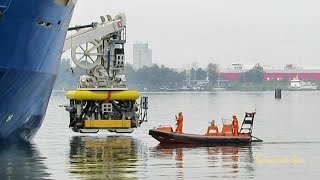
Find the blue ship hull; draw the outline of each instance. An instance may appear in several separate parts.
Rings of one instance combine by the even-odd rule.
[[[66,34],[76,1],[71,0],[0,0],[0,143],[13,143],[19,141],[30,141],[40,127],[44,118],[54,82],[56,78],[60,61],[61,52],[64,44]]]

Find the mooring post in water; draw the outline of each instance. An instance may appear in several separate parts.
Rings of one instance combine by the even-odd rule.
[[[277,99],[281,99],[281,90],[282,89],[278,88],[276,89],[275,90],[275,98]]]

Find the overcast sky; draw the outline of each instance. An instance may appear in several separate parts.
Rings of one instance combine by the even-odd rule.
[[[291,63],[306,66],[320,65],[320,0],[314,0],[79,0],[74,13],[71,25],[87,24],[93,21],[99,21],[99,16],[109,14],[113,17],[119,12],[125,12],[127,19],[127,31],[126,58],[128,62],[132,62],[132,45],[136,42],[148,42],[153,52],[153,62],[172,67],[181,67],[194,61],[198,61],[200,66],[205,66],[210,62],[226,66],[234,62],[246,64],[260,63],[281,66]]]

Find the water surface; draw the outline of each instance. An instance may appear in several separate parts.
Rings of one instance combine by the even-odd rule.
[[[105,132],[91,135],[74,133],[68,127],[68,113],[58,106],[69,103],[63,94],[52,94],[45,120],[33,143],[29,145],[16,145],[1,147],[0,154],[0,173],[1,179],[194,179],[198,178],[205,179],[230,179],[234,178],[241,179],[300,179],[304,178],[315,179],[320,176],[318,165],[320,158],[320,138],[318,130],[320,123],[318,116],[319,112],[320,92],[283,92],[281,101],[274,99],[274,92],[221,92],[217,93],[153,93],[143,94],[149,97],[149,122],[144,124],[132,134],[116,134]],[[209,122],[214,119],[221,129],[221,118],[230,118],[235,113],[239,115],[240,124],[245,112],[254,111],[258,112],[254,124],[254,135],[263,139],[264,143],[254,143],[249,146],[219,146],[205,147],[183,146],[163,146],[147,134],[149,129],[162,124],[175,125],[174,115],[181,111],[184,115],[184,131],[195,133],[205,133]]]

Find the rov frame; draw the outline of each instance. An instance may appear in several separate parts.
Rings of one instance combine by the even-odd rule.
[[[105,129],[110,131],[119,133],[124,132],[128,133],[132,132],[135,128],[139,127],[143,122],[147,122],[148,110],[148,97],[140,97],[140,104],[135,100],[82,100],[70,99],[70,106],[66,107],[66,109],[70,114],[70,120],[69,127],[75,132],[85,133],[88,132],[92,133],[97,132],[101,129]]]

